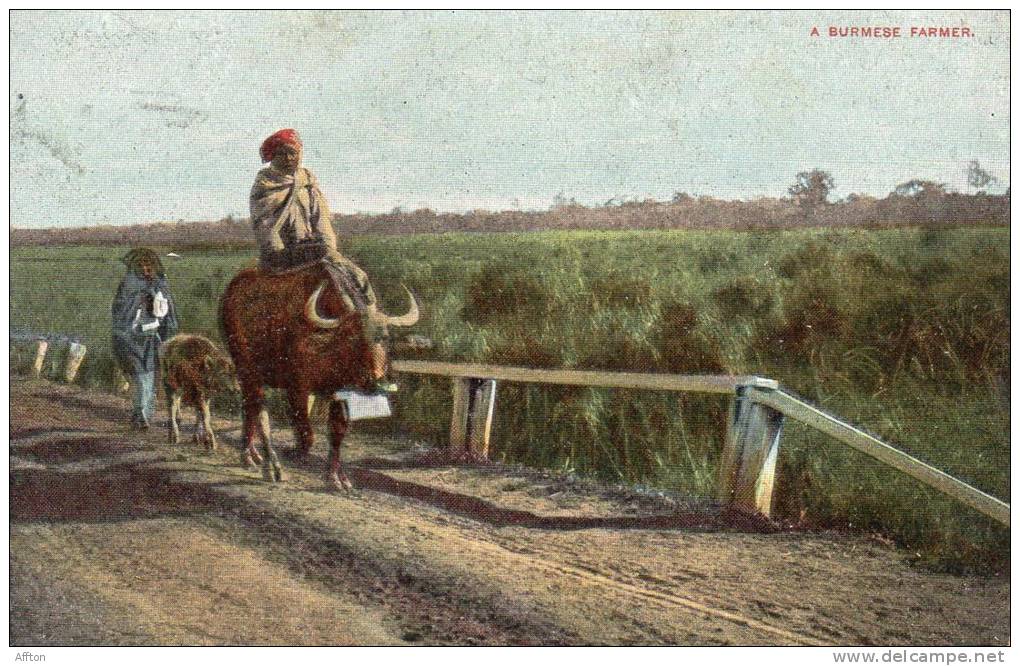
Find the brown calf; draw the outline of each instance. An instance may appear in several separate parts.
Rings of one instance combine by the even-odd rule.
[[[181,403],[193,406],[196,412],[194,439],[196,444],[204,444],[208,450],[215,450],[217,443],[211,424],[210,399],[215,393],[237,387],[233,362],[209,340],[198,335],[180,334],[168,341],[163,348],[162,359],[162,376],[170,413],[169,440],[170,445],[178,445],[180,438],[178,419]]]

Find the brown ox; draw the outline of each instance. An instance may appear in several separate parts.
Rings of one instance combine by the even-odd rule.
[[[314,437],[308,414],[309,396],[329,396],[344,387],[370,388],[374,385],[376,370],[371,349],[363,334],[362,316],[373,317],[382,326],[410,326],[418,320],[418,305],[408,291],[410,311],[402,317],[390,317],[374,309],[359,315],[348,297],[337,290],[323,266],[315,265],[303,270],[272,275],[253,269],[242,270],[228,285],[221,300],[220,319],[227,346],[235,363],[243,399],[245,463],[251,465],[262,461],[263,477],[270,481],[282,481],[282,471],[271,441],[268,413],[264,406],[264,388],[278,388],[286,391],[297,451],[305,454],[311,449]],[[340,403],[331,400],[329,412],[331,451],[328,474],[331,482],[337,489],[348,490],[353,487],[342,469],[340,447],[349,424]],[[260,457],[254,446],[256,432],[262,442],[264,458]]]
[[[182,402],[195,408],[196,418],[194,437],[196,443],[202,443],[210,450],[215,450],[217,443],[211,424],[210,399],[217,392],[238,388],[234,376],[234,367],[230,359],[209,340],[198,335],[180,334],[170,339],[163,347],[161,357],[163,382],[169,409],[169,441],[171,445],[178,445],[180,437],[178,418]]]

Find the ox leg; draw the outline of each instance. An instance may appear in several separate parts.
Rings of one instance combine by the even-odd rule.
[[[210,400],[204,396],[201,402],[202,419],[204,426],[205,434],[204,441],[208,450],[215,451],[217,447],[217,443],[211,422]]]
[[[255,447],[255,438],[259,428],[259,417],[262,407],[264,392],[261,387],[250,388],[250,385],[244,385],[243,392],[245,397],[243,409],[244,447],[242,454],[242,465],[249,468],[262,464],[263,460]]]
[[[287,393],[291,420],[295,438],[295,448],[304,455],[310,452],[314,439],[314,435],[309,418],[310,406],[310,396],[308,392],[298,388],[289,388]]]
[[[170,446],[178,446],[180,439],[179,422],[178,422],[182,397],[171,391],[167,391],[167,395],[169,418],[169,430],[168,434]]]
[[[258,427],[259,435],[263,445],[263,459],[262,470],[264,479],[271,482],[279,482],[283,480],[282,468],[272,444],[271,438],[270,423],[268,412],[264,409],[259,412],[258,423]]]
[[[352,491],[353,485],[344,472],[341,456],[341,446],[349,425],[341,402],[335,400],[330,403],[329,418],[331,451],[329,465],[329,481],[335,489],[342,491]]]

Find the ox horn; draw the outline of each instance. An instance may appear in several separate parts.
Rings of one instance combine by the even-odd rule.
[[[318,314],[317,305],[320,295],[328,283],[323,280],[311,295],[306,303],[305,310],[305,315],[308,321],[319,328],[330,329],[337,328],[340,324],[340,318],[324,318]],[[351,312],[355,310],[352,302],[348,296],[341,291],[341,296],[345,304]]]
[[[387,315],[378,311],[378,317],[381,322],[387,325],[397,327],[404,327],[411,326],[418,322],[420,314],[416,300],[409,290],[405,286],[401,285],[407,295],[410,302],[410,308],[408,312],[402,316],[396,317]]]

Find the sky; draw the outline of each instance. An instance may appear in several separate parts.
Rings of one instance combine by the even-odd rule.
[[[305,143],[305,165],[315,172],[335,213],[376,212],[427,207],[440,211],[547,209],[558,194],[590,206],[615,198],[668,199],[677,191],[737,200],[784,195],[797,172],[821,167],[834,175],[837,198],[853,192],[881,196],[912,177],[936,180],[966,192],[965,166],[974,159],[999,179],[1001,190],[1009,183],[1009,18],[1007,12],[379,12],[13,11],[10,15],[10,149],[11,225],[22,229],[247,217],[248,191],[261,164],[257,149],[264,138],[281,127],[297,128]],[[829,38],[828,26],[897,26],[900,38]],[[968,27],[971,38],[909,37],[910,26]]]

